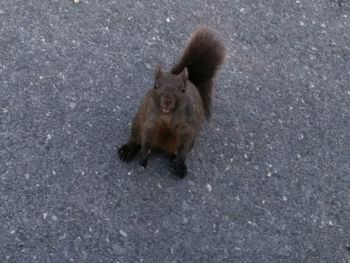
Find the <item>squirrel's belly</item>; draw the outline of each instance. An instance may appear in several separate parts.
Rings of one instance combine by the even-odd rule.
[[[177,138],[175,134],[168,129],[167,129],[164,127],[163,129],[159,129],[158,132],[157,136],[154,136],[157,138],[154,142],[152,147],[163,151],[169,154],[175,154],[177,150]]]

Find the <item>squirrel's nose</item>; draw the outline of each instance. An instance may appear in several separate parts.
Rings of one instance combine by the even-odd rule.
[[[171,96],[167,95],[165,95],[164,98],[164,104],[169,105],[171,104],[173,99],[172,98]]]

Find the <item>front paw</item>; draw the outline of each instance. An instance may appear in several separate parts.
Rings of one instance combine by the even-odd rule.
[[[139,161],[140,165],[144,167],[145,169],[148,163],[148,158],[143,156],[142,156]]]
[[[118,153],[120,159],[125,162],[129,162],[130,161],[136,156],[140,149],[140,146],[136,144],[132,143],[128,143],[119,148]]]
[[[182,179],[183,178],[187,175],[187,167],[184,161],[180,159],[175,159],[171,164],[172,167],[175,173],[178,177]]]

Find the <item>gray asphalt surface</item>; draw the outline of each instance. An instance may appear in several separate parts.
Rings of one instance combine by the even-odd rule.
[[[0,262],[267,262],[350,262],[350,4],[348,0],[242,1],[102,1],[82,0],[77,4],[70,0],[18,1],[0,0]],[[207,24],[220,32],[226,42],[230,57],[217,78],[212,120],[206,125],[187,161],[190,174],[181,181],[172,175],[165,157],[160,154],[153,155],[146,171],[135,162],[126,165],[117,159],[116,149],[127,140],[131,120],[143,95],[153,83],[153,67],[158,63],[169,69],[178,57],[189,35],[200,24]]]

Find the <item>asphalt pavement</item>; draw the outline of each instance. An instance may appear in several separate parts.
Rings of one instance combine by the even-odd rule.
[[[261,263],[286,262],[349,263],[350,258],[350,2],[346,0],[281,0],[185,1],[65,0],[21,1],[0,0],[0,262],[16,263],[45,262],[170,262],[257,262]],[[117,157],[117,148],[127,141],[131,121],[144,94],[153,84],[154,68],[157,63],[168,69],[173,65],[192,31],[203,23],[218,31],[225,41],[229,57],[216,79],[212,119],[206,123],[187,161],[188,176],[181,180],[172,175],[167,158],[162,154],[152,154],[147,169],[143,169],[137,161],[129,164],[121,163]]]

